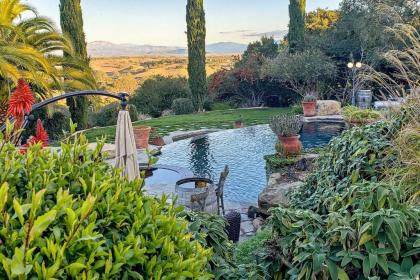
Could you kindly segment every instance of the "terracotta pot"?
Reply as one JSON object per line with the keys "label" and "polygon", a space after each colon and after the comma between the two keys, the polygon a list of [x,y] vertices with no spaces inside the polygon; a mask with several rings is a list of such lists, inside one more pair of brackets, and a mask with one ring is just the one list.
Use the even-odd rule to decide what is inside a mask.
{"label": "terracotta pot", "polygon": [[281,142],[283,148],[283,152],[285,156],[295,155],[299,155],[301,152],[302,148],[302,144],[299,139],[301,137],[298,135],[295,136],[285,137],[280,136],[278,137],[280,142]]}
{"label": "terracotta pot", "polygon": [[152,142],[153,145],[158,146],[164,146],[165,144],[165,143],[162,137],[158,136],[159,137],[155,137]]}
{"label": "terracotta pot", "polygon": [[143,149],[147,148],[149,143],[149,139],[151,128],[152,127],[144,126],[138,126],[133,128],[136,145],[136,148],[139,149]]}
{"label": "terracotta pot", "polygon": [[307,102],[302,102],[302,104],[305,118],[306,117],[312,117],[316,115],[316,106],[317,102],[315,101],[311,101]]}
{"label": "terracotta pot", "polygon": [[244,125],[243,121],[238,121],[240,120],[234,122],[234,128],[243,128],[244,126]]}

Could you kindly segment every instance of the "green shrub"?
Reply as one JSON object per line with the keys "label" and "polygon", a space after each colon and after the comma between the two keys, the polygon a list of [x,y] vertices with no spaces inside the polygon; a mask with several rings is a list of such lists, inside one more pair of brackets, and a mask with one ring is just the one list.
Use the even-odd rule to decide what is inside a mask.
{"label": "green shrub", "polygon": [[[287,157],[283,156],[281,152],[280,153],[269,155],[264,156],[265,162],[266,160],[266,165],[269,170],[278,170],[284,167],[285,167],[296,164],[298,162],[299,158],[300,157],[295,157],[291,156]],[[275,144],[277,149],[277,146],[281,147],[281,144],[277,143],[279,144]]]}
{"label": "green shrub", "polygon": [[216,111],[217,110],[228,110],[234,108],[229,104],[231,103],[225,102],[215,102],[212,107],[212,110]]}
{"label": "green shrub", "polygon": [[179,99],[175,99],[172,104],[171,109],[174,113],[176,115],[190,114],[194,112],[195,110],[192,100],[187,98],[177,98]]}
{"label": "green shrub", "polygon": [[327,216],[322,216],[309,210],[277,208],[272,211],[272,224],[280,256],[284,263],[294,264],[290,267],[284,266],[280,269],[279,274],[306,279],[359,279],[362,274],[366,279],[370,277],[377,279],[414,279],[420,272],[420,266],[418,256],[420,252],[420,207],[406,204],[399,188],[381,183],[364,183],[350,187],[340,196],[335,198],[332,206],[332,210]]}
{"label": "green shrub", "polygon": [[180,213],[179,217],[185,218],[189,223],[188,229],[192,235],[192,239],[197,241],[205,248],[211,248],[213,251],[213,256],[209,263],[209,269],[216,277],[216,279],[224,279],[223,276],[226,271],[231,269],[234,266],[233,261],[233,254],[234,244],[229,240],[225,230],[226,226],[226,220],[221,216],[200,212],[194,212],[187,210]]}
{"label": "green shrub", "polygon": [[239,243],[235,248],[234,257],[236,265],[256,263],[257,254],[261,251],[265,249],[265,244],[271,237],[271,229],[267,228],[264,228],[248,239]]}
{"label": "green shrub", "polygon": [[[53,142],[60,139],[64,136],[64,132],[68,132],[69,128],[70,117],[70,113],[67,108],[67,107],[59,105],[50,105],[50,108],[44,107],[33,112],[35,118],[34,122],[28,124],[22,136],[23,142],[25,142],[28,137],[35,134],[36,126],[36,120],[40,118],[43,123],[43,125],[47,132],[49,137],[49,141]],[[50,115],[48,110],[51,110]]]}
{"label": "green shrub", "polygon": [[207,96],[206,97],[203,102],[203,109],[206,111],[211,111],[213,110],[214,102],[214,98],[209,95]]}
{"label": "green shrub", "polygon": [[[105,126],[115,125],[117,122],[119,111],[121,110],[121,106],[119,102],[115,102],[104,106],[104,107],[100,108],[98,112],[93,113],[91,117],[91,125],[94,126],[104,127]],[[126,109],[129,111],[130,117],[133,122],[138,120],[138,114],[137,110],[135,106],[131,104],[128,104]]]}
{"label": "green shrub", "polygon": [[273,228],[273,234],[268,251],[276,253],[269,255],[272,259],[269,265],[276,272],[271,276],[281,278],[286,277],[308,279],[413,279],[420,274],[419,256],[420,252],[420,207],[413,197],[412,172],[404,185],[397,184],[386,175],[397,166],[403,167],[407,164],[400,161],[405,157],[394,149],[395,143],[400,143],[397,135],[409,129],[408,139],[411,144],[405,146],[411,150],[412,158],[419,152],[412,144],[412,125],[418,122],[418,103],[413,106],[406,105],[399,114],[389,121],[381,121],[371,125],[351,129],[334,139],[326,148],[323,154],[317,160],[315,173],[310,175],[302,186],[290,195],[290,208],[276,208],[271,210],[271,224]]}
{"label": "green shrub", "polygon": [[164,110],[170,109],[174,100],[178,98],[190,98],[191,95],[188,84],[187,79],[179,77],[177,78],[158,76],[146,80],[136,91],[134,95],[129,98],[129,103],[135,105],[138,111],[158,118]]}
{"label": "green shrub", "polygon": [[382,118],[382,116],[380,112],[370,109],[363,109],[353,106],[347,106],[343,108],[342,113],[345,120],[351,123],[356,123],[365,124],[373,122],[378,120]]}
{"label": "green shrub", "polygon": [[382,177],[381,172],[385,162],[386,149],[391,146],[392,133],[389,133],[389,123],[382,121],[373,124],[361,127],[356,127],[346,131],[340,136],[332,139],[320,156],[316,161],[317,170],[310,174],[304,184],[290,195],[290,202],[292,207],[315,210],[315,212],[324,213],[328,213],[328,206],[327,199],[338,195],[347,190],[350,185],[365,180],[377,180]]}
{"label": "green shrub", "polygon": [[293,114],[298,115],[303,115],[304,111],[303,110],[302,104],[300,103],[298,103],[292,106],[292,110]]}
{"label": "green shrub", "polygon": [[40,145],[33,145],[24,156],[12,145],[0,141],[0,237],[1,241],[0,252],[1,259],[0,278],[41,279],[210,279],[206,266],[211,256],[210,250],[203,248],[198,241],[192,241],[188,232],[188,222],[176,216],[182,209],[171,203],[167,203],[165,197],[160,199],[143,195],[141,190],[142,180],[138,179],[132,182],[127,181],[120,172],[101,160],[100,152],[103,142],[93,151],[87,150],[87,144],[84,136],[74,139],[74,143],[61,143],[61,153],[52,152],[48,149],[40,150]]}

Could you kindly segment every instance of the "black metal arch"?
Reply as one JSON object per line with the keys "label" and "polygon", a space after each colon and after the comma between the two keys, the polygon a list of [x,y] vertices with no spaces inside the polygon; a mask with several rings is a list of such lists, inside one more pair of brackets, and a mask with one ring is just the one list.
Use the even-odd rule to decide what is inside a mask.
{"label": "black metal arch", "polygon": [[120,100],[121,102],[122,109],[125,109],[127,105],[127,98],[128,94],[123,92],[118,94],[111,93],[104,91],[96,91],[91,90],[87,91],[82,91],[72,92],[66,93],[62,95],[53,97],[33,105],[32,108],[31,113],[35,110],[39,109],[57,101],[69,98],[81,96],[96,95],[100,96],[104,96],[114,98]]}
{"label": "black metal arch", "polygon": [[[104,96],[109,97],[120,100],[122,109],[125,110],[127,105],[127,99],[128,93],[122,92],[117,94],[104,91],[86,90],[88,91],[79,91],[66,93],[40,102],[33,105],[31,111],[25,117],[22,127],[25,128],[29,121],[33,121],[34,117],[33,118],[32,112],[36,110],[58,101],[61,100],[74,97],[94,95],[100,96]],[[5,130],[5,123],[0,129],[1,132]]]}

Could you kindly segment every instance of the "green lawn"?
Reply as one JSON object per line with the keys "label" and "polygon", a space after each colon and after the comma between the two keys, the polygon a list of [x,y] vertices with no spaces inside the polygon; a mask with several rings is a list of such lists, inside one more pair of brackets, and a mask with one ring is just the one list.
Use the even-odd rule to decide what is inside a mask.
{"label": "green lawn", "polygon": [[[159,135],[163,136],[169,134],[170,132],[182,130],[195,130],[207,128],[211,128],[228,129],[233,127],[233,122],[241,118],[244,122],[246,126],[261,124],[267,124],[272,116],[282,113],[291,113],[291,108],[259,108],[257,109],[236,109],[221,111],[213,111],[188,115],[170,116],[135,122],[133,126],[140,125],[145,125],[153,127]],[[113,142],[115,137],[115,126],[108,126],[110,127],[96,128],[84,131],[90,143],[93,142],[98,138],[105,136],[107,137],[107,142]]]}

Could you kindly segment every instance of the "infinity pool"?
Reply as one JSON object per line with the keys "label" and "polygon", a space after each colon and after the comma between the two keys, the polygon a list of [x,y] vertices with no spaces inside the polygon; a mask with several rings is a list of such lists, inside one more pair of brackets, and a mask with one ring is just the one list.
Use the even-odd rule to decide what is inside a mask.
{"label": "infinity pool", "polygon": [[[162,154],[159,158],[158,164],[179,166],[190,170],[197,176],[203,176],[212,178],[216,183],[220,173],[226,164],[229,165],[230,172],[225,185],[225,199],[232,202],[251,203],[256,203],[258,195],[265,186],[267,182],[264,156],[275,152],[276,137],[267,124],[238,129],[226,130],[209,134],[201,138],[183,140],[167,145],[162,148]],[[303,128],[301,134],[301,138],[304,148],[322,147],[326,145],[332,137],[339,135],[344,130],[344,124],[330,123],[306,123]]]}

